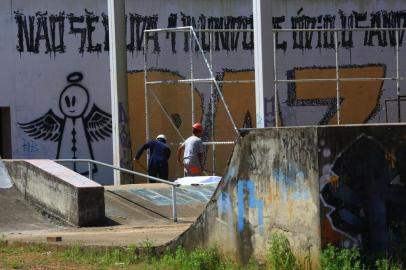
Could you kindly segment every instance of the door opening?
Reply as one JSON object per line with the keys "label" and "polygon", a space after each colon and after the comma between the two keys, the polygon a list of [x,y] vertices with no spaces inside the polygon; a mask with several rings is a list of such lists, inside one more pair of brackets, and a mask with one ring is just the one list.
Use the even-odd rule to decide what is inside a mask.
{"label": "door opening", "polygon": [[10,112],[10,108],[8,107],[0,107],[0,156],[5,159],[11,159],[12,157],[11,152],[11,137]]}

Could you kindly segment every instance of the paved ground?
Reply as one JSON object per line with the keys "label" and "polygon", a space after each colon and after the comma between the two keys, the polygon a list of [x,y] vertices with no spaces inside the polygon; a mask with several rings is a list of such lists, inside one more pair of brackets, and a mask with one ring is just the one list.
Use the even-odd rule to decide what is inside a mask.
{"label": "paved ground", "polygon": [[147,241],[156,246],[162,245],[175,238],[190,227],[196,218],[200,215],[215,189],[215,185],[199,187],[190,186],[179,188],[177,194],[177,201],[178,223],[173,223],[172,216],[171,188],[163,184],[143,184],[139,185],[129,185],[117,187],[105,187],[106,221],[98,227],[78,228],[66,226],[42,214],[38,210],[24,200],[23,196],[14,188],[8,189],[0,189],[0,233],[7,241],[32,242],[46,242],[46,238],[50,236],[62,236],[62,241],[56,244],[66,245],[77,243],[84,245],[101,246],[99,245],[118,246],[139,245]]}

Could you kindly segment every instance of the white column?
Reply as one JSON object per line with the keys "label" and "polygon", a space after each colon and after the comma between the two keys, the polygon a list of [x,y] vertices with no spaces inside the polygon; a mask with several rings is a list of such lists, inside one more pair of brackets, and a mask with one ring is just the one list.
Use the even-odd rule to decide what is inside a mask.
{"label": "white column", "polygon": [[255,85],[256,107],[256,126],[259,128],[265,127],[264,97],[266,96],[271,97],[273,92],[273,51],[272,30],[273,26],[272,21],[271,0],[253,0],[254,35],[254,51],[255,73]]}
{"label": "white column", "polygon": [[[127,78],[127,64],[126,41],[125,14],[125,0],[108,0],[109,32],[109,44],[110,66],[111,96],[112,126],[113,158],[113,166],[130,168],[131,164],[131,145],[129,140],[128,117],[128,101]],[[123,181],[120,172],[115,170],[114,173],[114,184],[119,186]],[[120,139],[121,132],[121,141]]]}

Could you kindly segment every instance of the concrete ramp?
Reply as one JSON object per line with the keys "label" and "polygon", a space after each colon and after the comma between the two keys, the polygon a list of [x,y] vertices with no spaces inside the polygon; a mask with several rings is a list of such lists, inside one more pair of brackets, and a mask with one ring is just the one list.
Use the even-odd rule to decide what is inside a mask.
{"label": "concrete ramp", "polygon": [[[13,161],[9,160],[6,163],[15,184],[12,188],[0,189],[0,235],[4,235],[8,241],[29,242],[46,242],[47,237],[58,236],[63,240],[55,244],[67,245],[78,243],[84,246],[118,246],[141,245],[148,241],[158,247],[164,245],[189,228],[203,210],[211,197],[217,185],[207,185],[200,187],[187,186],[178,188],[178,223],[173,223],[172,214],[171,187],[163,184],[149,184],[127,185],[115,187],[103,187],[60,165],[48,160],[29,160],[25,161],[17,160]],[[60,222],[80,217],[80,212],[84,212],[91,217],[97,216],[89,210],[93,210],[100,214],[99,205],[103,206],[103,218],[98,218],[94,227],[81,227],[69,226],[72,222]],[[100,197],[100,189],[103,193]]]}
{"label": "concrete ramp", "polygon": [[347,247],[357,245],[367,250],[378,251],[391,251],[397,244],[405,241],[406,207],[406,125],[379,125],[303,127],[249,130],[238,140],[228,164],[227,173],[200,217],[189,230],[167,245],[174,250],[179,245],[189,249],[216,245],[228,256],[245,263],[253,256],[260,259],[266,256],[272,234],[276,232],[285,234],[298,258],[310,260],[310,264],[316,264],[321,247],[329,243]]}
{"label": "concrete ramp", "polygon": [[0,160],[0,189],[5,189],[10,188],[13,186],[12,181],[5,166],[4,162]]}

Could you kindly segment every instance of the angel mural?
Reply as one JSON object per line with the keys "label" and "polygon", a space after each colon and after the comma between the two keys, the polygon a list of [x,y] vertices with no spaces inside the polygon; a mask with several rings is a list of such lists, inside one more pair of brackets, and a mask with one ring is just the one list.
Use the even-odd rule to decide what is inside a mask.
{"label": "angel mural", "polygon": [[[58,142],[56,159],[94,159],[94,154],[92,148],[92,142],[106,139],[111,136],[112,128],[111,115],[100,109],[94,103],[89,113],[85,115],[87,109],[89,104],[89,95],[88,90],[79,82],[84,78],[81,72],[75,72],[68,75],[67,79],[69,83],[62,91],[59,100],[59,108],[63,115],[63,118],[58,117],[51,109],[41,117],[27,123],[18,123],[21,128],[30,136],[35,139],[41,139],[47,141]],[[84,175],[88,173],[88,166],[84,163],[73,163],[73,170]],[[94,166],[91,172],[96,172],[98,167]]]}

